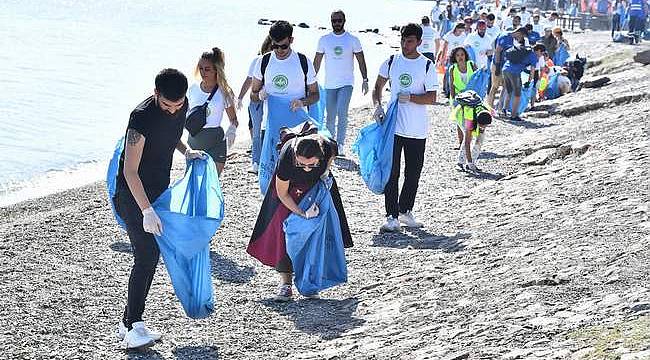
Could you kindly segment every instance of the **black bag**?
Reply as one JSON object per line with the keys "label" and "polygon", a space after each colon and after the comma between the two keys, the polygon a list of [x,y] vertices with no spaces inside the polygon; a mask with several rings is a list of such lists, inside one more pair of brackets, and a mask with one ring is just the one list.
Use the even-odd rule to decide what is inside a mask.
{"label": "black bag", "polygon": [[466,90],[456,95],[455,98],[456,102],[460,105],[471,107],[476,107],[482,104],[482,100],[479,94],[472,90]]}
{"label": "black bag", "polygon": [[512,46],[505,51],[505,57],[510,63],[517,64],[522,64],[532,51],[532,47],[524,46],[518,48],[514,46]]}
{"label": "black bag", "polygon": [[194,136],[200,132],[206,123],[207,111],[207,107],[212,98],[218,89],[218,84],[213,89],[206,101],[202,104],[196,106],[189,110],[186,117],[185,126],[191,136]]}
{"label": "black bag", "polygon": [[280,139],[276,147],[278,150],[282,149],[287,142],[292,139],[318,133],[318,128],[310,121],[306,121],[295,126],[290,128],[286,127],[282,127],[280,130]]}

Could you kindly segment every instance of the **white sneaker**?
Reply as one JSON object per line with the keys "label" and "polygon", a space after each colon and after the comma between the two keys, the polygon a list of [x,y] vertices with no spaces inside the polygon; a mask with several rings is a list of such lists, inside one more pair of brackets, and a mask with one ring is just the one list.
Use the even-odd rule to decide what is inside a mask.
{"label": "white sneaker", "polygon": [[292,300],[293,294],[292,289],[292,285],[290,284],[280,284],[278,288],[278,291],[274,299],[275,301],[280,302],[287,302]]}
{"label": "white sneaker", "polygon": [[[116,332],[116,336],[120,341],[123,340],[128,331],[127,327],[126,327],[122,321],[119,321]],[[159,341],[162,337],[162,334],[158,332],[154,331],[145,326],[145,330],[150,338],[155,341]]]}
{"label": "white sneaker", "polygon": [[346,157],[345,156],[344,146],[341,144],[338,145],[338,146],[338,156],[342,157]]}
{"label": "white sneaker", "polygon": [[380,227],[380,231],[383,232],[394,232],[401,231],[401,227],[398,220],[392,217],[393,216],[388,216],[386,222]]}
{"label": "white sneaker", "polygon": [[249,167],[248,173],[256,174],[258,173],[259,165],[257,163],[253,163],[250,168]]}
{"label": "white sneaker", "polygon": [[399,221],[407,227],[416,228],[424,227],[423,226],[423,224],[415,219],[411,211],[407,211],[406,213],[400,213],[398,217]]}
{"label": "white sneaker", "polygon": [[151,345],[155,342],[150,336],[143,322],[136,322],[132,324],[132,330],[128,331],[125,335],[123,339],[122,344],[128,349],[140,348]]}

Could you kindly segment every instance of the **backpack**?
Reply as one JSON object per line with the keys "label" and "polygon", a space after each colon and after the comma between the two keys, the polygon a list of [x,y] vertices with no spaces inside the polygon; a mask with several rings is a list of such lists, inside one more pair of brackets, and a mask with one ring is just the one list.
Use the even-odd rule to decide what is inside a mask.
{"label": "backpack", "polygon": [[513,64],[522,64],[526,59],[532,52],[532,48],[528,46],[523,46],[518,48],[514,46],[512,46],[505,51],[505,58]]}
{"label": "backpack", "polygon": [[[472,90],[466,90],[456,95],[455,99],[458,105],[462,106],[464,112],[464,107],[468,107],[472,108],[472,119],[475,120],[478,112],[477,110],[479,107],[483,107],[483,101],[476,91]],[[476,124],[473,125],[476,127]]]}
{"label": "backpack", "polygon": [[[305,91],[305,96],[309,95],[308,94],[307,76],[308,70],[308,62],[307,58],[304,54],[297,52],[300,62],[302,70],[304,75]],[[261,64],[262,84],[264,84],[264,79],[265,71],[268,65],[272,52],[267,52],[269,53],[264,54],[261,60]]]}

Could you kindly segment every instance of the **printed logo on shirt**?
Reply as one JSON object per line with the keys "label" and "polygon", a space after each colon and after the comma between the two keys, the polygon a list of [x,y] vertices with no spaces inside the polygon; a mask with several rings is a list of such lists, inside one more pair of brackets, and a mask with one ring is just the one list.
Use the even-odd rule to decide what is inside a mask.
{"label": "printed logo on shirt", "polygon": [[334,47],[334,54],[337,56],[341,56],[343,53],[343,47],[339,45],[338,45]]}
{"label": "printed logo on shirt", "polygon": [[206,117],[209,117],[211,114],[211,110],[209,106],[207,106],[206,109]]}
{"label": "printed logo on shirt", "polygon": [[288,84],[288,77],[282,74],[277,74],[272,80],[274,86],[280,90],[283,90],[287,88]]}
{"label": "printed logo on shirt", "polygon": [[407,73],[404,73],[399,76],[399,80],[400,86],[404,88],[409,87],[412,83],[412,79],[411,75]]}

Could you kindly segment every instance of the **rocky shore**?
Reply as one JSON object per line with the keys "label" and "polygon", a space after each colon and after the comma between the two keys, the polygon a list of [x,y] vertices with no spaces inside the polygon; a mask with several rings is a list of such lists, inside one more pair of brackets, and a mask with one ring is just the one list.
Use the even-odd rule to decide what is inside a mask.
{"label": "rocky shore", "polygon": [[[146,321],[164,333],[164,339],[145,353],[121,351],[112,333],[125,303],[126,285],[132,259],[128,240],[112,218],[103,182],[0,209],[0,324],[0,358],[9,359],[481,359],[650,359],[650,263],[648,209],[649,199],[650,67],[633,62],[633,53],[650,47],[610,43],[608,33],[595,32],[568,36],[573,48],[590,61],[583,81],[607,75],[612,81],[602,88],[587,89],[539,104],[539,110],[526,114],[521,124],[498,120],[490,127],[479,166],[484,172],[477,176],[455,170],[454,138],[448,119],[448,105],[431,106],[432,130],[427,143],[426,160],[414,213],[424,220],[425,228],[394,234],[377,233],[384,216],[383,197],[370,194],[357,173],[356,158],[337,159],[335,171],[356,245],[347,251],[349,283],[324,292],[320,301],[301,298],[285,305],[272,302],[276,274],[246,254],[245,249],[261,201],[255,178],[246,172],[250,160],[243,150],[230,157],[222,180],[227,214],[211,245],[216,310],[210,318],[198,321],[185,318],[161,261],[145,310]],[[371,116],[371,108],[359,108],[351,112],[349,136],[352,140]]]}

